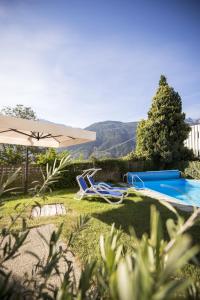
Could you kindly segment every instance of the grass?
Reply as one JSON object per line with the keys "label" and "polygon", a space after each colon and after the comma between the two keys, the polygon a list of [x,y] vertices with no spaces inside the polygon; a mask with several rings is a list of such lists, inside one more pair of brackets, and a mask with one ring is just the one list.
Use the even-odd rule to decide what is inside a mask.
{"label": "grass", "polygon": [[[141,237],[144,232],[149,233],[149,227],[150,207],[152,204],[156,205],[162,217],[163,225],[168,218],[174,217],[172,213],[157,201],[148,197],[145,197],[138,193],[134,194],[119,205],[110,205],[99,199],[94,200],[90,199],[86,199],[79,201],[74,199],[75,190],[70,190],[69,189],[55,192],[50,194],[46,200],[38,199],[37,200],[41,205],[45,203],[63,203],[67,211],[66,216],[43,217],[32,219],[30,217],[31,207],[34,203],[35,200],[25,197],[17,198],[9,198],[1,208],[1,215],[3,216],[0,220],[0,226],[1,228],[8,223],[10,216],[16,214],[15,208],[19,203],[20,205],[17,209],[19,212],[23,205],[28,203],[30,204],[26,209],[23,215],[27,217],[29,227],[39,226],[45,224],[52,223],[57,226],[62,223],[64,223],[62,237],[66,241],[75,224],[78,216],[85,214],[90,215],[91,218],[86,229],[81,232],[74,241],[73,248],[74,253],[84,262],[91,258],[99,258],[99,238],[100,234],[107,234],[110,230],[112,224],[115,223],[115,227],[122,231],[121,240],[125,246],[129,247],[131,243],[131,239],[129,233],[129,227],[133,226],[138,236]],[[185,267],[185,268],[179,276],[182,277],[191,277],[200,282],[200,268],[199,268],[191,264]],[[194,243],[200,243],[200,237],[199,233],[200,225],[196,224],[189,232],[193,239]],[[186,218],[188,217],[188,213],[181,212],[181,215]],[[166,237],[167,239],[167,234],[165,231]]]}

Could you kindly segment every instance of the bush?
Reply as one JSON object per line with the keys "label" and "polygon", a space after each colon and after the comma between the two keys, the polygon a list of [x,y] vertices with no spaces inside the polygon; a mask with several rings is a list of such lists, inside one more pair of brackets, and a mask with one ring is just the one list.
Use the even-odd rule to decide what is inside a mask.
{"label": "bush", "polygon": [[76,187],[77,185],[76,180],[76,176],[80,175],[85,169],[94,168],[99,168],[103,170],[97,173],[97,180],[104,181],[114,182],[118,182],[123,181],[123,175],[130,171],[137,171],[156,170],[157,166],[150,161],[146,160],[147,161],[140,160],[134,161],[136,160],[114,159],[104,159],[98,160],[96,159],[92,161],[75,162],[71,162],[66,168],[61,179],[56,183],[55,187],[57,188]]}
{"label": "bush", "polygon": [[48,148],[45,153],[41,153],[37,155],[36,156],[36,161],[35,161],[37,165],[46,166],[47,163],[51,165],[53,165],[56,158],[57,162],[60,162],[62,158],[69,155],[71,153],[68,151],[57,152],[54,148]]}
{"label": "bush", "polygon": [[146,160],[146,157],[141,155],[139,155],[134,151],[131,152],[127,154],[127,155],[123,157],[123,160],[132,160],[136,161],[140,160],[138,161],[145,160]]}
{"label": "bush", "polygon": [[193,162],[189,162],[188,166],[185,168],[184,173],[185,175],[195,179],[200,179],[200,161],[191,161]]}

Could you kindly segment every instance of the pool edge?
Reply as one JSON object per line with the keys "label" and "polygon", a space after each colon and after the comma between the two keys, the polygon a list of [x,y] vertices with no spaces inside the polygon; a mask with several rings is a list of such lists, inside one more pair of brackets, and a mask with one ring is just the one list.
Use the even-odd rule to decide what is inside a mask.
{"label": "pool edge", "polygon": [[146,188],[142,190],[138,190],[136,191],[144,195],[157,200],[164,200],[171,203],[172,205],[177,207],[179,209],[183,211],[190,212],[194,210],[195,206],[190,205],[182,203],[182,202],[173,197],[171,197],[167,195],[156,191],[148,188]]}

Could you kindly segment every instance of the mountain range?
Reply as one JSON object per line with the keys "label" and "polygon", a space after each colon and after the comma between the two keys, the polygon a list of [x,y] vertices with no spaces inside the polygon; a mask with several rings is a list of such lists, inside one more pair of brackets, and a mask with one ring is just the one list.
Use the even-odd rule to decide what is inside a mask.
{"label": "mountain range", "polygon": [[200,124],[200,118],[195,119],[191,118],[187,118],[186,121],[188,124],[193,125]]}
{"label": "mountain range", "polygon": [[85,159],[91,156],[94,156],[98,158],[103,157],[116,157],[123,156],[132,151],[135,147],[135,140],[136,134],[137,122],[130,122],[126,123],[117,121],[106,121],[95,123],[85,128],[87,130],[96,131],[96,141],[84,144],[73,146],[67,148],[72,152],[72,157],[79,157],[81,153]]}
{"label": "mountain range", "polygon": [[[137,122],[130,122],[124,123],[126,122],[112,121],[106,121],[102,122],[95,123],[85,128],[87,130],[96,131],[96,141],[84,144],[73,146],[66,148],[71,151],[73,157],[79,157],[81,153],[84,158],[89,158],[91,155],[97,158],[106,157],[118,157],[123,156],[129,153],[134,150],[136,142],[136,134]],[[200,119],[187,118],[186,122],[191,125],[200,124]]]}

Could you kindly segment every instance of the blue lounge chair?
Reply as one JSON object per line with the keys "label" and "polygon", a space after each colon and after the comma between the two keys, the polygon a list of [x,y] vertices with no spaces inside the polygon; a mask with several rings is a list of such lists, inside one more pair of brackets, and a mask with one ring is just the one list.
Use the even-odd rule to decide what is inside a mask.
{"label": "blue lounge chair", "polygon": [[87,176],[88,182],[90,183],[91,187],[93,187],[107,190],[114,191],[118,191],[122,193],[127,193],[128,189],[125,187],[110,186],[110,185],[104,182],[95,182],[94,178],[92,177],[94,176],[88,175]]}
{"label": "blue lounge chair", "polygon": [[101,189],[93,187],[88,187],[85,180],[83,176],[80,175],[76,177],[80,190],[79,191],[76,195],[76,199],[80,200],[84,198],[85,197],[99,197],[103,199],[110,204],[118,204],[122,203],[125,196],[124,194],[119,192],[120,191],[109,190]]}
{"label": "blue lounge chair", "polygon": [[104,190],[117,191],[118,191],[125,194],[125,196],[128,196],[131,191],[133,191],[133,188],[131,187],[124,187],[112,186],[104,182],[95,182],[94,178],[93,177],[96,172],[101,169],[94,169],[92,173],[90,172],[87,173],[87,179],[91,187],[99,188]]}

